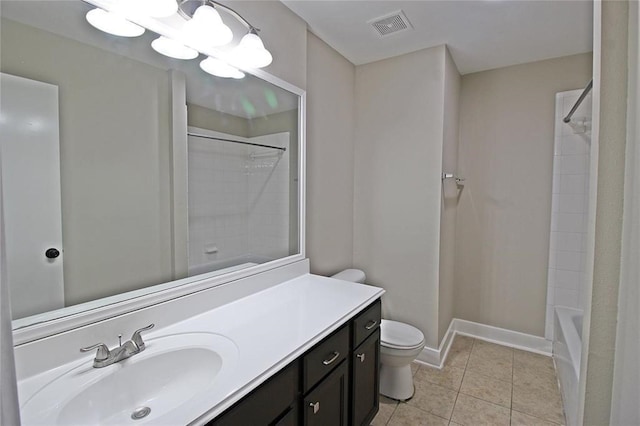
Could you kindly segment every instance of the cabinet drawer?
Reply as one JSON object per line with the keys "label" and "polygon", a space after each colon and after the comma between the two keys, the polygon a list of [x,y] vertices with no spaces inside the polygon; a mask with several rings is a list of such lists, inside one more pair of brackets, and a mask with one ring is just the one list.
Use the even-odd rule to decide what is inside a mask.
{"label": "cabinet drawer", "polygon": [[349,330],[348,326],[344,326],[331,336],[326,339],[304,356],[303,365],[303,392],[305,393],[311,389],[316,383],[329,373],[347,357],[349,350]]}
{"label": "cabinet drawer", "polygon": [[378,300],[354,319],[353,324],[353,346],[354,348],[358,346],[380,326],[381,318],[381,301]]}
{"label": "cabinet drawer", "polygon": [[[272,422],[292,407],[295,407],[298,391],[298,362],[294,362],[263,384],[218,418],[206,426],[242,426],[264,425]],[[284,425],[289,423],[281,423]]]}

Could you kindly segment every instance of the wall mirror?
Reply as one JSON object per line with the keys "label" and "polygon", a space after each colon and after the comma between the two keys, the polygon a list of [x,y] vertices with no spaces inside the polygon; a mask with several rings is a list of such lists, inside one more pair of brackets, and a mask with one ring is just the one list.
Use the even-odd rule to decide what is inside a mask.
{"label": "wall mirror", "polygon": [[207,280],[219,283],[256,273],[303,258],[301,185],[304,92],[260,71],[240,79],[214,77],[198,67],[204,56],[188,61],[166,58],[151,50],[150,42],[159,36],[149,30],[139,37],[121,38],[102,33],[89,25],[84,15],[95,6],[78,1],[2,1],[0,12],[0,70],[2,78],[0,134],[9,287],[11,294],[14,331],[111,305]]}

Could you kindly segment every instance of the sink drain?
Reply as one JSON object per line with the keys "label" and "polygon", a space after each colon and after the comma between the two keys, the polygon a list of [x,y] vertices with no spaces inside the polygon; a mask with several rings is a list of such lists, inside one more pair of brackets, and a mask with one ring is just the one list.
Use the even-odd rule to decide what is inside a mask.
{"label": "sink drain", "polygon": [[131,415],[132,420],[138,420],[146,417],[151,411],[152,410],[148,407],[140,407],[135,409]]}

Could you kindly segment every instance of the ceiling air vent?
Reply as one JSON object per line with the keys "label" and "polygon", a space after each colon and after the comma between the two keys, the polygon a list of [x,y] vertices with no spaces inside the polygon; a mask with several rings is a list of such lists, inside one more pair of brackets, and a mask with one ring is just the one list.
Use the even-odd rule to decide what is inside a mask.
{"label": "ceiling air vent", "polygon": [[395,33],[406,31],[413,28],[402,10],[397,11],[371,20],[367,22],[373,26],[377,34],[383,37]]}

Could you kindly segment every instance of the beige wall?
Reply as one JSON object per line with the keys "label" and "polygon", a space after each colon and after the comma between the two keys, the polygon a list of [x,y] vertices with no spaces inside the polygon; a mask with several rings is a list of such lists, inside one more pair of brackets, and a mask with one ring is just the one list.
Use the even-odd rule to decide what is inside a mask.
{"label": "beige wall", "polygon": [[187,115],[188,125],[196,127],[244,137],[250,137],[249,132],[249,123],[247,119],[218,111],[208,108],[193,104],[187,104]]}
{"label": "beige wall", "polygon": [[550,228],[555,92],[584,88],[591,78],[591,54],[583,54],[469,74],[462,77],[460,128],[459,173],[466,178],[466,185],[461,195],[456,227],[455,317],[540,336],[544,336],[546,289]]}
{"label": "beige wall", "polygon": [[621,277],[618,301],[618,323],[617,327],[610,425],[640,424],[640,407],[637,403],[637,395],[640,395],[640,345],[638,341],[638,324],[640,324],[640,288],[637,284],[640,280],[640,203],[640,48],[638,41],[640,37],[640,4],[636,2],[629,2],[629,53],[628,60],[629,70],[627,124],[628,129],[625,158],[624,209],[622,239]]}
{"label": "beige wall", "polygon": [[369,283],[382,286],[387,290],[383,300],[386,317],[414,324],[424,332],[427,346],[435,349],[438,345],[438,279],[440,228],[440,210],[444,108],[443,97],[445,74],[445,46],[440,46],[356,67],[356,127],[355,152],[354,229],[354,265],[366,271]]}
{"label": "beige wall", "polygon": [[[454,302],[455,252],[456,217],[458,201],[460,191],[453,180],[445,180],[443,186],[441,205],[440,230],[439,288],[438,299],[439,304],[438,337],[439,343],[444,338],[450,323],[454,316]],[[461,85],[461,78],[456,66],[448,50],[446,50],[445,65],[444,95],[443,100],[444,107],[442,169],[445,173],[457,173],[459,141],[459,101]]]}
{"label": "beige wall", "polygon": [[353,256],[353,222],[354,113],[355,67],[338,53],[310,32],[308,38],[308,58],[307,131],[307,254],[311,261],[311,269],[313,273],[328,275],[352,266]]}
{"label": "beige wall", "polygon": [[[59,89],[60,113],[60,136],[63,237],[64,251],[65,303],[69,305],[169,280],[172,274],[169,169],[169,79],[166,71],[11,21],[2,20],[2,72],[57,85]],[[20,40],[15,45],[7,40]]]}
{"label": "beige wall", "polygon": [[[583,352],[582,375],[585,389],[583,423],[587,425],[610,424],[618,312],[618,294],[620,279],[623,204],[625,184],[625,157],[627,122],[627,81],[628,53],[627,44],[629,12],[627,1],[602,1],[601,6],[601,19],[595,13],[596,27],[601,27],[601,54],[594,62],[594,90],[599,91],[600,98],[598,116],[593,126],[597,136],[597,175],[594,246],[593,280],[590,305],[585,312],[586,339],[583,343]],[[638,344],[637,323],[632,338]],[[637,405],[637,394],[634,401]]]}

